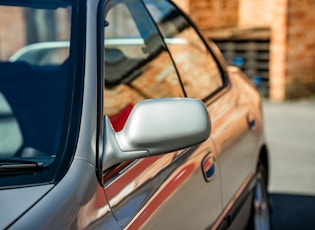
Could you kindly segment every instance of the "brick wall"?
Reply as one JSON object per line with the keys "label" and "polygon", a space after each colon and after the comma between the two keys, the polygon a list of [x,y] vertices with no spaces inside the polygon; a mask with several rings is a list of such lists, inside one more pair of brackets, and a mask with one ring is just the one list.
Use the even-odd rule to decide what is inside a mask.
{"label": "brick wall", "polygon": [[175,2],[177,6],[178,6],[187,14],[191,13],[190,12],[190,0],[173,0],[173,2]]}
{"label": "brick wall", "polygon": [[[23,47],[28,44],[27,38],[27,34],[30,30],[27,26],[25,13],[23,8],[17,7],[13,7],[1,6],[0,9],[0,60],[6,60],[10,57],[17,51]],[[69,40],[70,34],[70,23],[64,23],[70,21],[70,12],[66,9],[62,9],[56,12],[56,18],[59,23],[57,23],[56,34],[57,40]],[[48,41],[51,39],[49,38],[37,36],[39,37],[38,41],[34,42]],[[42,34],[46,35],[47,30],[52,30],[52,28],[48,28],[44,23],[44,29],[42,30]],[[40,26],[37,25],[37,28],[40,29]]]}
{"label": "brick wall", "polygon": [[3,60],[9,58],[14,52],[22,47],[23,47],[24,41],[24,32],[25,34],[24,27],[23,14],[21,10],[21,9],[9,7],[1,7],[0,10],[0,60]]}
{"label": "brick wall", "polygon": [[[241,27],[246,26],[255,27],[268,26],[271,28],[270,65],[270,97],[274,100],[282,100],[287,97],[292,98],[309,96],[315,92],[315,23],[315,15],[313,11],[315,8],[315,0],[174,0],[185,12],[189,14],[200,27],[205,30],[232,27]],[[18,8],[14,11],[7,11],[4,7],[0,11],[0,59],[5,59],[9,57],[17,50],[23,46],[25,42],[24,36],[19,36],[25,33],[24,28],[24,17],[22,12]],[[12,33],[7,33],[7,28],[10,23]]]}
{"label": "brick wall", "polygon": [[315,15],[313,11],[315,8],[315,0],[275,0],[273,10],[273,17],[271,25],[272,32],[271,35],[270,60],[270,98],[273,100],[280,101],[286,98],[298,98],[307,97],[315,93],[315,38]]}
{"label": "brick wall", "polygon": [[211,29],[223,27],[227,27],[236,26],[238,22],[238,5],[239,7],[238,1],[234,0],[173,0],[182,10],[191,16],[194,21],[203,29]]}
{"label": "brick wall", "polygon": [[265,27],[265,26],[269,27],[271,23],[273,18],[271,17],[273,16],[272,11],[273,3],[277,0],[239,0],[239,8],[238,25],[244,27]]}
{"label": "brick wall", "polygon": [[269,81],[270,91],[269,89],[270,98],[275,101],[280,101],[286,98],[285,92],[286,70],[287,61],[286,63],[287,44],[287,20],[288,0],[274,0],[274,6],[276,6],[272,8],[272,14],[273,16],[271,26],[270,49]]}
{"label": "brick wall", "polygon": [[306,97],[314,93],[315,93],[315,13],[314,15],[315,4],[315,0],[290,0],[288,6],[288,18],[287,22],[288,26],[287,35],[287,45],[286,86],[286,94],[288,98]]}
{"label": "brick wall", "polygon": [[278,101],[283,100],[286,98],[294,98],[307,97],[315,92],[315,16],[313,12],[315,8],[315,0],[219,0],[200,0],[196,1],[190,0],[181,1],[177,0],[176,1],[189,9],[185,10],[203,30],[217,29],[231,27],[232,29],[246,27],[268,27],[271,29],[270,40],[270,63],[269,67],[270,99]]}
{"label": "brick wall", "polygon": [[190,5],[190,15],[198,25],[204,29],[210,29],[223,27],[227,27],[236,26],[238,22],[238,1],[234,0],[191,0]]}

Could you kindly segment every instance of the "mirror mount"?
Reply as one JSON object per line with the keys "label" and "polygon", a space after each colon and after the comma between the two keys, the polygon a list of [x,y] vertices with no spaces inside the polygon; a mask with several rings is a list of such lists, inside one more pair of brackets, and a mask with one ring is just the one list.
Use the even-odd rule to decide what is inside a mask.
{"label": "mirror mount", "polygon": [[103,172],[113,166],[119,163],[121,163],[128,160],[132,160],[140,158],[148,157],[150,156],[148,152],[149,151],[128,151],[128,152],[121,150],[121,149],[118,142],[117,141],[115,136],[115,132],[108,117],[106,115],[104,118],[105,130],[104,135],[104,139],[105,147],[102,159],[102,170]]}

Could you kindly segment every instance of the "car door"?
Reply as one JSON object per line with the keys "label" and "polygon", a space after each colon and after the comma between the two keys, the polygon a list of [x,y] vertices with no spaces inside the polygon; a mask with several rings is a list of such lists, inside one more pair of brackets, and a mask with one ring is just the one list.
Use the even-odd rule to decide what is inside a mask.
{"label": "car door", "polygon": [[[179,151],[172,152],[162,156],[157,156],[124,163],[114,166],[105,172],[103,177],[105,193],[113,214],[123,228],[136,229],[140,228],[153,229],[203,229],[209,227],[222,211],[220,178],[218,172],[215,147],[210,138],[201,144]],[[184,97],[185,95],[176,69],[165,44],[142,2],[137,0],[112,0],[105,3],[103,12],[105,24],[104,32],[105,42],[104,57],[105,61],[104,70],[105,81],[103,105],[104,114],[110,118],[113,127],[117,132],[121,129],[134,105],[141,100],[152,98],[171,97]]]}
{"label": "car door", "polygon": [[215,45],[205,40],[191,21],[170,2],[165,0],[144,0],[156,23],[163,36],[168,48],[177,68],[187,96],[197,98],[204,101],[207,106],[212,122],[212,130],[211,137],[215,144],[218,154],[217,159],[219,163],[222,182],[222,195],[223,207],[229,207],[228,205],[247,183],[254,173],[257,148],[257,136],[255,132],[255,119],[255,114],[251,109],[250,98],[250,94],[245,95],[246,85],[238,84],[235,78],[241,78],[239,71],[226,68],[224,61]]}

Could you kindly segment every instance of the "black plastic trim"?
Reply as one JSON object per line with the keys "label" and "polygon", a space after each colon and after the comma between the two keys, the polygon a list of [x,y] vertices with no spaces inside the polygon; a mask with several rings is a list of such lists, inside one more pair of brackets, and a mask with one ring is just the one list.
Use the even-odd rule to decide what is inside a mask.
{"label": "black plastic trim", "polygon": [[[220,223],[218,223],[218,227],[215,229],[225,230],[223,229],[228,229],[232,224],[239,212],[242,208],[250,196],[253,192],[256,182],[256,178],[254,174],[241,192],[240,190],[240,194],[232,205],[231,207],[228,205],[217,220],[217,223],[221,219],[222,219]],[[213,227],[209,227],[208,229],[213,229]]]}
{"label": "black plastic trim", "polygon": [[197,26],[192,19],[188,17],[186,13],[182,11],[179,7],[171,1],[169,1],[181,14],[195,30],[198,34],[199,36],[202,40],[209,52],[212,56],[216,62],[221,74],[222,81],[223,85],[219,88],[204,98],[203,101],[205,102],[209,100],[213,101],[212,97],[216,98],[215,95],[222,91],[230,85],[230,82],[228,76],[227,69],[227,65],[223,56],[218,47],[212,42],[204,36],[202,32]]}
{"label": "black plastic trim", "polygon": [[102,185],[104,184],[103,180],[102,163],[103,144],[104,134],[105,136],[104,129],[103,106],[103,98],[104,76],[104,28],[107,24],[104,21],[104,14],[105,6],[108,1],[104,0],[99,3],[97,15],[97,122],[96,155],[96,172],[98,181]]}

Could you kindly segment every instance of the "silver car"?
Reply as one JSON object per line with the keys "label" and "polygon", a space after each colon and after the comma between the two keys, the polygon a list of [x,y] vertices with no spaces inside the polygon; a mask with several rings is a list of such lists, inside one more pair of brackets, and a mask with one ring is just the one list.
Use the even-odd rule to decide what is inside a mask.
{"label": "silver car", "polygon": [[[194,24],[172,1],[164,0],[9,0],[0,0],[0,28],[5,23],[5,32],[0,35],[0,229],[270,229],[269,195],[267,191],[268,177],[268,151],[263,129],[263,121],[259,94],[250,82],[237,67],[228,66],[215,44],[205,38]],[[57,57],[57,62],[33,62],[27,58],[13,60],[11,56],[19,50],[29,51],[30,44],[41,44],[42,50],[49,44],[67,44],[67,57]]]}

